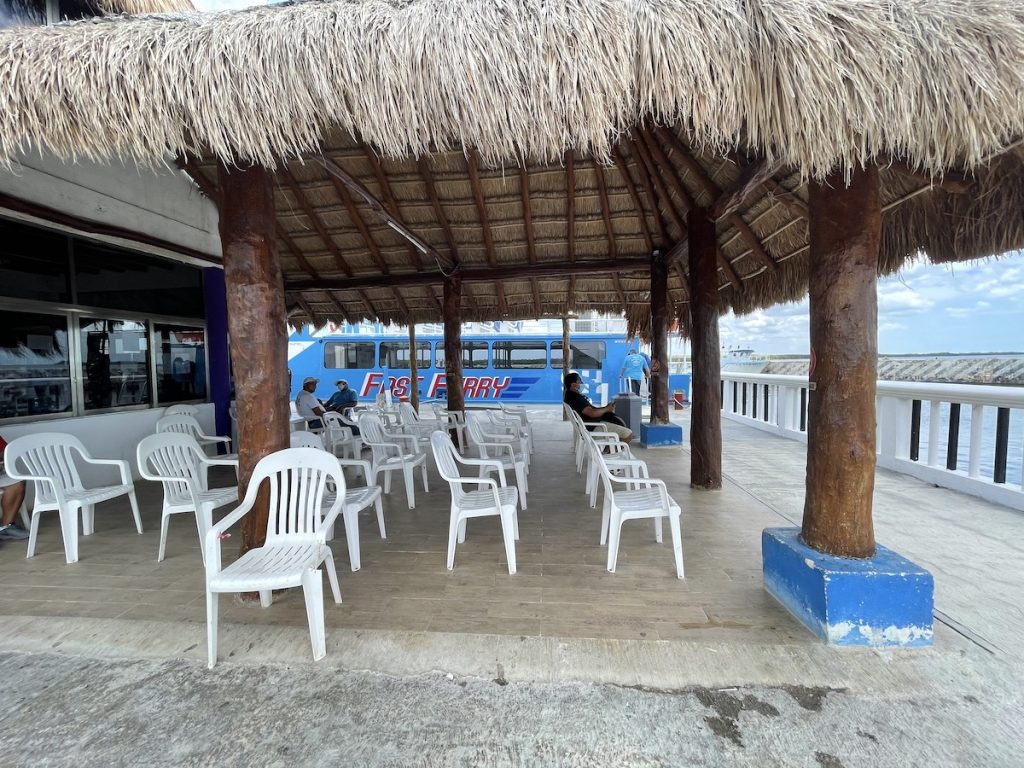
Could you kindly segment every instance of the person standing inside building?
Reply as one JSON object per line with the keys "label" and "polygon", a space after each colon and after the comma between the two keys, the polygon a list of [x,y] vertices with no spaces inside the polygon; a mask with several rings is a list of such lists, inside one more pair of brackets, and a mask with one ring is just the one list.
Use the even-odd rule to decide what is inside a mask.
{"label": "person standing inside building", "polygon": [[626,378],[629,383],[630,391],[635,395],[639,395],[641,390],[641,381],[645,378],[649,376],[649,369],[643,356],[639,354],[637,348],[633,347],[624,359],[620,377]]}

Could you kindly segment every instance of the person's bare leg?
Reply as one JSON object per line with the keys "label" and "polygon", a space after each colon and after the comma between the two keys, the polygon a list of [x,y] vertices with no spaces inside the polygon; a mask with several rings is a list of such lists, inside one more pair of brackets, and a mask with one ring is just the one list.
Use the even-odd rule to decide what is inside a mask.
{"label": "person's bare leg", "polygon": [[21,482],[4,488],[0,506],[2,506],[2,516],[0,516],[0,524],[5,526],[13,523],[18,512],[25,497],[26,489],[26,482]]}
{"label": "person's bare leg", "polygon": [[635,436],[632,433],[621,440],[627,444],[633,441]]}

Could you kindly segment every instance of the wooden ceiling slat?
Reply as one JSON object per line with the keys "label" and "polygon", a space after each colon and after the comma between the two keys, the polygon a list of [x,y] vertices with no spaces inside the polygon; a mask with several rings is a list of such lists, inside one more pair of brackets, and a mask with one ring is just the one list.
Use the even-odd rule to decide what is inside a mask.
{"label": "wooden ceiling slat", "polygon": [[[687,231],[685,216],[679,213],[652,158],[647,145],[642,135],[635,137],[632,143],[635,152],[640,159],[646,176],[656,193],[656,198],[660,198],[666,210],[680,233],[680,239],[686,236]],[[668,242],[674,242],[670,237]]]}
{"label": "wooden ceiling slat", "polygon": [[764,184],[766,180],[774,176],[780,169],[782,164],[778,162],[769,164],[766,158],[762,158],[742,168],[740,174],[731,190],[722,192],[711,208],[711,216],[717,221],[730,216],[738,210],[755,191],[764,190]]}
{"label": "wooden ceiling slat", "polygon": [[[602,215],[605,224],[609,248],[609,254],[612,259],[617,259],[617,250],[614,232],[612,227],[606,182],[604,171],[598,163],[594,167],[601,201]],[[623,314],[627,313],[628,307],[624,291],[618,273],[612,273],[613,282],[621,304]]]}
{"label": "wooden ceiling slat", "polygon": [[[520,188],[524,221],[527,240],[527,259],[530,264],[535,264],[537,260],[534,241],[533,218],[530,193],[529,174],[522,163],[519,168]],[[542,306],[538,284],[534,278],[531,282],[531,289],[536,313],[539,317],[542,312]]]}
{"label": "wooden ceiling slat", "polygon": [[647,245],[647,249],[652,252],[655,248],[645,212],[627,165],[618,147],[614,147],[613,156],[616,167],[623,179],[624,184],[633,204],[634,211],[640,223]]}

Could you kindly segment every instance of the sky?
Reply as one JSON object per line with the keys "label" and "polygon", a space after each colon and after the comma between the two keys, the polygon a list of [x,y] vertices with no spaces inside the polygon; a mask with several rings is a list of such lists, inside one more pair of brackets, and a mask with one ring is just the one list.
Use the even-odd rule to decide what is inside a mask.
{"label": "sky", "polygon": [[[933,265],[925,260],[908,263],[900,273],[880,280],[878,284],[878,349],[882,354],[996,352],[1024,352],[1024,252],[1016,252],[996,259],[950,265]],[[805,299],[799,303],[782,305],[739,317],[730,314],[722,318],[720,325],[721,345],[727,348],[744,347],[761,354],[807,354],[809,346],[808,303]]]}
{"label": "sky", "polygon": [[[878,346],[881,354],[958,352],[1024,352],[1024,253],[1018,252],[995,260],[953,265],[933,265],[924,260],[909,264],[898,274],[878,281]],[[751,348],[761,354],[808,354],[808,307],[806,299],[799,303],[783,305],[737,317],[730,314],[720,321],[720,334],[722,346]],[[211,11],[265,4],[265,0],[193,0],[199,10]]]}

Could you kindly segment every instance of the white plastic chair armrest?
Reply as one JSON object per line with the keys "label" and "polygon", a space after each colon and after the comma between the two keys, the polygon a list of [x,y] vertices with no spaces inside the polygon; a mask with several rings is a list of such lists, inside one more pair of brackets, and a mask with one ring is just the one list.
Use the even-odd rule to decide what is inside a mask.
{"label": "white plastic chair armrest", "polygon": [[[486,485],[491,489],[495,508],[500,510],[501,506],[498,488],[499,488],[498,482],[488,477],[474,478],[460,477],[449,481],[457,483],[461,485],[473,485],[477,486]],[[501,487],[505,487],[504,476],[502,472],[502,480]]]}
{"label": "white plastic chair armrest", "polygon": [[[205,562],[208,575],[218,573],[221,569],[221,557],[220,542],[222,534],[229,528],[240,520],[251,510],[255,503],[256,492],[249,492],[242,503],[223,518],[208,529],[205,535],[204,547],[206,554]],[[259,484],[250,484],[250,491],[258,490]]]}
{"label": "white plastic chair armrest", "polygon": [[369,461],[362,459],[339,458],[338,461],[341,466],[361,467],[368,484],[371,471],[371,465]]}
{"label": "white plastic chair armrest", "polygon": [[500,461],[492,459],[474,459],[466,458],[456,455],[455,457],[458,462],[468,466],[488,467],[497,470],[500,480],[501,487],[508,487],[503,465]]}
{"label": "white plastic chair armrest", "polygon": [[216,458],[204,456],[200,456],[200,461],[205,464],[217,466],[230,466],[237,467],[239,464],[239,458]]}
{"label": "white plastic chair armrest", "polygon": [[126,485],[131,483],[131,477],[128,462],[120,459],[97,459],[85,455],[81,455],[82,460],[89,464],[115,466],[119,468],[122,480],[122,484]]}

